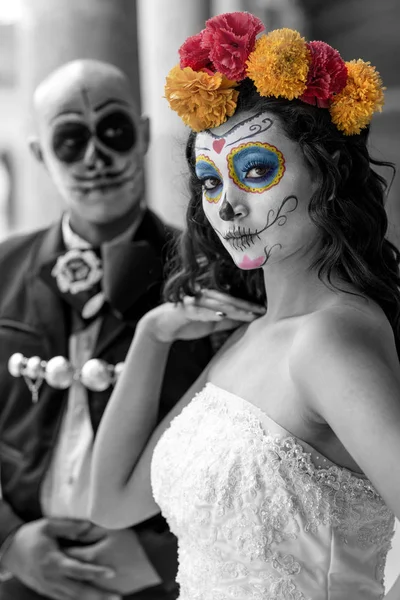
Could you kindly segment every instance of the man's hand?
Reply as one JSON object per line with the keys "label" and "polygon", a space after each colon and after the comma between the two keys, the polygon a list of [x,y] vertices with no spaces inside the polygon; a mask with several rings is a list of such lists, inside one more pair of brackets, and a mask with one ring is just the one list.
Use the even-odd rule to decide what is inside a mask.
{"label": "man's hand", "polygon": [[114,578],[107,580],[103,578],[98,581],[102,588],[110,587],[122,594],[129,594],[148,587],[159,585],[162,581],[150,563],[133,529],[108,530],[96,525],[92,525],[91,529],[78,539],[86,545],[82,546],[69,547],[66,552],[69,556],[78,560],[101,565],[106,565],[114,570],[116,574]]}
{"label": "man's hand", "polygon": [[78,539],[87,532],[90,525],[85,521],[81,521],[65,519],[56,520],[40,519],[23,525],[16,533],[2,560],[2,566],[29,588],[45,596],[55,600],[119,600],[120,595],[98,588],[98,579],[107,578],[110,583],[115,574],[113,570],[104,566],[81,561],[68,556],[58,545],[57,538],[74,540]]}

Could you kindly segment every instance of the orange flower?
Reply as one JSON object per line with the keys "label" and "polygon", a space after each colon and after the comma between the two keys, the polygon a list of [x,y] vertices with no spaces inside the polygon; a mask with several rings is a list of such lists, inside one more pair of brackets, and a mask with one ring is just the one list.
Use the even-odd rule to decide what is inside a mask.
{"label": "orange flower", "polygon": [[298,32],[287,28],[283,28],[271,32],[263,36],[257,41],[255,50],[251,53],[247,62],[247,76],[252,79],[260,95],[265,96],[283,97],[291,100],[302,95],[306,88],[307,77],[311,59],[311,55],[305,41]]}
{"label": "orange flower", "polygon": [[381,112],[384,102],[384,88],[379,74],[373,66],[369,62],[365,62],[360,59],[351,61],[346,63],[348,74],[346,86],[334,99],[330,109],[332,121],[345,135],[359,134],[370,122],[372,117],[375,112]]}
{"label": "orange flower", "polygon": [[207,129],[217,127],[223,123],[229,117],[233,115],[236,109],[238,92],[235,88],[237,83],[228,79],[218,72],[212,75],[202,71],[198,72],[189,67],[181,69],[178,64],[169,73],[166,79],[165,94],[170,106],[192,130],[197,132]]}

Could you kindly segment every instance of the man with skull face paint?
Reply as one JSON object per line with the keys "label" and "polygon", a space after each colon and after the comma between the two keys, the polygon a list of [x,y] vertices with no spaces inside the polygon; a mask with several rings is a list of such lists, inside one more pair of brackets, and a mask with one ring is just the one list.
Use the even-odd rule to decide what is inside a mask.
{"label": "man with skull face paint", "polygon": [[[111,532],[89,523],[87,509],[92,443],[140,317],[160,301],[165,244],[174,233],[144,206],[144,160],[149,138],[148,120],[140,116],[133,102],[126,77],[114,66],[94,61],[76,61],[59,68],[38,87],[34,100],[39,136],[30,142],[34,155],[44,165],[68,207],[60,222],[46,229],[7,240],[1,245],[0,336],[1,436],[0,565],[4,576],[0,588],[0,599],[76,598],[96,600],[112,598],[175,598],[176,541],[159,515],[135,528]],[[164,416],[204,367],[211,355],[209,340],[199,343],[186,342],[177,344],[166,375],[158,417]]]}

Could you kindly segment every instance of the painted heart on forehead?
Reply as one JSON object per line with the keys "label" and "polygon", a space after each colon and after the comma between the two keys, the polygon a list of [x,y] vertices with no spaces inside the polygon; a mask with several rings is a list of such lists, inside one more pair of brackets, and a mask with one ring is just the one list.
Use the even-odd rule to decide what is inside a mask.
{"label": "painted heart on forehead", "polygon": [[224,138],[220,139],[214,140],[212,145],[214,150],[219,154],[220,154],[225,144],[225,139]]}
{"label": "painted heart on forehead", "polygon": [[219,155],[223,149],[237,144],[244,140],[252,138],[269,130],[273,124],[273,120],[262,111],[260,111],[240,121],[233,126],[229,127],[228,122],[215,130],[206,130],[197,134],[196,139],[196,149],[200,151],[214,151]]}

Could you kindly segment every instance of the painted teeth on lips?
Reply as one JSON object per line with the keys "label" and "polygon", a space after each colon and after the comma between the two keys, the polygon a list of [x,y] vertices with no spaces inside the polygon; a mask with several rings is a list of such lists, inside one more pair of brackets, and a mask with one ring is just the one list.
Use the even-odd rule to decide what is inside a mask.
{"label": "painted teeth on lips", "polygon": [[109,178],[100,178],[88,180],[81,180],[79,183],[79,188],[84,189],[88,189],[88,190],[92,189],[113,187],[117,187],[122,185],[130,181],[131,179],[129,176],[124,178],[116,179],[112,178],[108,179]]}
{"label": "painted teeth on lips", "polygon": [[231,230],[222,235],[225,240],[236,239],[238,239],[251,237],[258,236],[258,232],[257,230],[253,231],[250,230],[250,227],[247,231],[245,227],[241,228],[240,227],[237,229]]}

